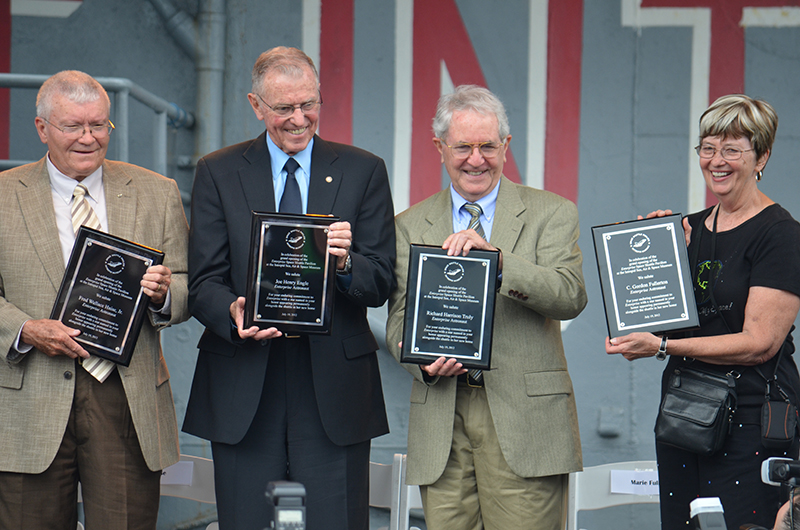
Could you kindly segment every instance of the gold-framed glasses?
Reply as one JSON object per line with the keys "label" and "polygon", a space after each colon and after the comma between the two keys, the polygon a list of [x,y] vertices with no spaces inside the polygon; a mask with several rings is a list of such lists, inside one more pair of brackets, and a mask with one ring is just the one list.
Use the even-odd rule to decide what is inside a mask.
{"label": "gold-framed glasses", "polygon": [[272,106],[267,103],[259,94],[255,94],[272,112],[281,117],[288,117],[295,113],[295,109],[300,109],[304,115],[314,112],[319,109],[323,102],[320,94],[319,100],[310,100],[297,105],[283,104],[279,104]]}
{"label": "gold-framed glasses", "polygon": [[501,151],[504,143],[487,142],[465,143],[459,143],[454,145],[450,145],[443,142],[451,151],[454,158],[459,159],[465,159],[471,156],[474,150],[477,148],[484,159],[491,159],[497,157]]}
{"label": "gold-framed glasses", "polygon": [[96,139],[102,139],[108,136],[115,127],[110,120],[104,124],[96,124],[86,125],[72,124],[61,126],[59,126],[42,117],[41,119],[62,133],[66,138],[75,140],[83,137],[88,129],[89,133]]}
{"label": "gold-framed glasses", "polygon": [[700,145],[695,147],[695,149],[701,159],[711,159],[719,152],[724,160],[729,161],[740,160],[744,152],[753,151],[755,149],[746,149],[744,150],[732,147],[726,147],[718,149],[710,145]]}

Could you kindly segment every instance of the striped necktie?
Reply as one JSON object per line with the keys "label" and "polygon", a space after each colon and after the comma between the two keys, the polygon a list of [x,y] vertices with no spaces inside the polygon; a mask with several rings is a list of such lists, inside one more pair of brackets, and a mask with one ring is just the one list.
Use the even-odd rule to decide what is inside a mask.
{"label": "striped necktie", "polygon": [[[73,229],[76,234],[81,226],[85,226],[89,228],[100,230],[101,226],[98,216],[86,199],[87,189],[83,184],[78,184],[73,191],[73,201],[71,209],[71,213]],[[96,356],[92,356],[87,359],[80,360],[82,367],[100,382],[105,381],[115,368],[115,364],[108,360]]]}
{"label": "striped necktie", "polygon": [[[472,216],[467,229],[473,229],[481,238],[485,239],[485,233],[480,222],[480,215],[483,213],[480,205],[476,203],[466,203],[462,207]],[[482,369],[468,369],[468,376],[478,383],[482,383],[483,379]]]}

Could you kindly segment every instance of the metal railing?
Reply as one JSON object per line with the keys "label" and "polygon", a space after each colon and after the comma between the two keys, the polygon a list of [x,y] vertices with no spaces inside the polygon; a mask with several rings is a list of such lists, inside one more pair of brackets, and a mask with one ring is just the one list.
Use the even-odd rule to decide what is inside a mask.
{"label": "metal railing", "polygon": [[[152,109],[155,113],[153,127],[153,152],[154,160],[152,170],[163,175],[167,174],[167,137],[168,125],[177,128],[192,128],[196,122],[193,114],[155,95],[126,78],[113,78],[99,77],[95,79],[109,92],[114,93],[115,101],[114,123],[118,161],[129,162],[129,99],[132,97]],[[0,73],[0,88],[39,88],[50,76],[45,75]],[[0,160],[0,171],[31,162],[22,160]]]}

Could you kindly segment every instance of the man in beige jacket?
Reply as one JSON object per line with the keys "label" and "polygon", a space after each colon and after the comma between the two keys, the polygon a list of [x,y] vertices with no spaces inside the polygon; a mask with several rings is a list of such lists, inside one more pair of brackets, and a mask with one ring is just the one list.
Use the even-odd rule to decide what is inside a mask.
{"label": "man in beige jacket", "polygon": [[[105,160],[111,130],[109,97],[99,83],[83,72],[63,71],[48,79],[39,91],[35,123],[42,142],[48,145],[48,156],[37,162],[0,173],[0,438],[0,528],[34,530],[74,530],[77,525],[77,484],[81,482],[87,527],[107,530],[156,528],[161,470],[178,460],[177,427],[167,368],[162,354],[158,332],[164,327],[187,319],[187,226],[176,182],[133,165]],[[76,210],[78,205],[108,233],[164,251],[163,265],[149,267],[140,282],[151,302],[129,366],[116,366],[102,383],[85,369],[90,354],[78,343],[79,331],[49,318],[73,243],[75,227],[83,223]]]}
{"label": "man in beige jacket", "polygon": [[561,340],[560,320],[575,318],[587,304],[578,245],[578,211],[573,203],[554,194],[515,184],[501,175],[511,136],[503,104],[490,91],[474,86],[462,86],[440,99],[434,123],[435,140],[452,185],[397,216],[397,289],[390,299],[386,341],[397,359],[405,315],[409,249],[411,243],[441,246],[451,255],[467,255],[471,249],[500,250],[501,285],[496,302],[490,370],[474,378],[454,359],[440,358],[428,366],[404,365],[413,375],[409,427],[407,483],[420,485],[428,529],[513,529],[561,530],[564,526],[568,473],[582,469],[581,450],[575,401]]}

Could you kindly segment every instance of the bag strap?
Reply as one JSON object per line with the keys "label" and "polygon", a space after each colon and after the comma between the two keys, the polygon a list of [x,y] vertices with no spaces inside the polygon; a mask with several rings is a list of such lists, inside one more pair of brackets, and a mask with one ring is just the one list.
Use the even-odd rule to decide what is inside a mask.
{"label": "bag strap", "polygon": [[775,356],[776,360],[771,379],[768,379],[761,370],[761,366],[753,366],[753,368],[766,383],[765,398],[765,402],[770,400],[771,389],[770,386],[773,382],[779,393],[785,402],[790,403],[789,397],[781,387],[777,380],[777,374],[786,341],[784,341],[779,350],[778,354]]}

